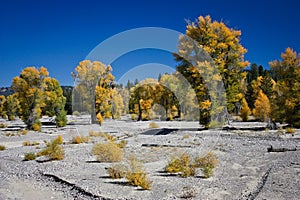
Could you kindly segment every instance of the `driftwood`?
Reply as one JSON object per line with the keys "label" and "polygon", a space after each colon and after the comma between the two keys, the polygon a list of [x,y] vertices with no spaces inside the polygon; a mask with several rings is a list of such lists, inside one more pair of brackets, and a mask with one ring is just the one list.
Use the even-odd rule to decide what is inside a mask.
{"label": "driftwood", "polygon": [[268,150],[266,151],[271,152],[280,152],[293,151],[297,151],[297,149],[295,148],[288,148],[284,147],[278,148],[274,148],[272,145],[266,149]]}

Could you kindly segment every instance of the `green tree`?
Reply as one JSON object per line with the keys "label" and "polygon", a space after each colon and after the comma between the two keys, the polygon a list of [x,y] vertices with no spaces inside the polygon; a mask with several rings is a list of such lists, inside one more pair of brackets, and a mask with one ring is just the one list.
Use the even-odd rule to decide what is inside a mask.
{"label": "green tree", "polygon": [[261,80],[261,82],[260,89],[264,92],[262,93],[266,94],[269,99],[271,99],[274,92],[274,81],[271,76],[269,72],[267,71],[265,71],[264,75]]}
{"label": "green tree", "polygon": [[6,118],[6,110],[4,106],[5,98],[5,96],[4,95],[0,95],[0,115],[2,118]]}
{"label": "green tree", "polygon": [[17,115],[18,115],[19,107],[19,102],[15,94],[10,94],[12,95],[7,96],[5,101],[4,102],[3,107],[4,105],[4,109],[6,112],[6,114],[8,118],[10,121],[14,120]]}
{"label": "green tree", "polygon": [[67,113],[67,114],[72,115],[73,111],[72,113],[72,92],[73,88],[70,86],[61,86],[63,91],[63,95],[66,99],[65,110]]}
{"label": "green tree", "polygon": [[272,118],[278,121],[288,123],[296,127],[300,127],[300,54],[298,54],[290,48],[287,48],[284,53],[281,54],[281,60],[276,60],[269,63],[271,68],[271,72],[277,82],[276,85],[276,90],[275,95],[274,102],[272,102]]}
{"label": "green tree", "polygon": [[66,99],[63,95],[63,91],[61,87],[60,88],[60,84],[56,79],[48,77],[47,77],[44,79],[43,88],[43,101],[42,111],[43,115],[47,115],[53,117],[51,116],[56,116],[60,115],[61,117],[63,116],[59,113],[63,110],[64,110]]}

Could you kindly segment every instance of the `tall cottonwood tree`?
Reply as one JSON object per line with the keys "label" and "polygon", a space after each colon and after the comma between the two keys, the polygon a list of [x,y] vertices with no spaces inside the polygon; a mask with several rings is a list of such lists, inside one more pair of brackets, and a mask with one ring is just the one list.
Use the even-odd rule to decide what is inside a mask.
{"label": "tall cottonwood tree", "polygon": [[[18,113],[29,129],[38,131],[41,127],[40,119],[43,113],[52,114],[57,116],[62,114],[60,113],[64,111],[64,98],[62,95],[62,90],[57,80],[49,77],[49,73],[45,67],[41,67],[38,69],[34,67],[27,67],[21,72],[20,76],[18,76],[13,79],[12,88],[14,90],[16,98],[18,99],[20,108]],[[66,116],[59,119],[66,121]]]}
{"label": "tall cottonwood tree", "polygon": [[[190,22],[187,24],[186,35],[188,36],[198,43],[211,57],[221,76],[226,91],[227,107],[229,112],[233,112],[235,108],[235,103],[240,101],[242,96],[242,92],[241,81],[246,78],[246,73],[242,71],[250,63],[244,60],[244,54],[248,51],[241,45],[240,41],[241,31],[235,30],[228,27],[222,22],[212,21],[209,15],[205,17],[200,16],[196,22]],[[196,92],[198,100],[202,111],[200,114],[205,116],[200,117],[200,123],[207,124],[210,119],[208,112],[211,110],[210,105],[211,105],[207,84],[201,76],[203,75],[190,63],[182,56],[181,57],[180,52],[174,54],[176,60],[180,63],[177,69],[180,73],[184,75],[192,85]],[[200,105],[205,105],[202,109]],[[203,73],[206,73],[205,68]]]}
{"label": "tall cottonwood tree", "polygon": [[83,60],[79,64],[75,69],[76,73],[72,74],[75,79],[76,83],[73,93],[74,91],[75,98],[73,98],[73,111],[88,111],[91,115],[92,123],[102,123],[104,118],[111,117],[112,111],[112,103],[114,87],[114,77],[111,73],[112,69],[110,65],[107,66],[101,62],[97,61],[92,62],[89,60]]}
{"label": "tall cottonwood tree", "polygon": [[281,54],[281,60],[276,60],[269,63],[271,68],[271,72],[273,76],[276,81],[276,91],[274,100],[272,103],[272,116],[275,120],[288,123],[296,127],[300,127],[300,55],[291,48],[287,48],[284,53]]}

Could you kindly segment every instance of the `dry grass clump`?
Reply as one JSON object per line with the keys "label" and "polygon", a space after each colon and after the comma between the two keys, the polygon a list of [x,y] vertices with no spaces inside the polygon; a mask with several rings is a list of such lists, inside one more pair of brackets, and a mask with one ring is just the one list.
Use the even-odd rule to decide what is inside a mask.
{"label": "dry grass clump", "polygon": [[290,128],[286,128],[286,133],[291,134],[293,135],[296,131],[294,128],[288,127]]}
{"label": "dry grass clump", "polygon": [[95,132],[91,130],[90,132],[89,130],[89,136],[92,137],[101,137],[105,134],[102,132]]}
{"label": "dry grass clump", "polygon": [[183,139],[187,139],[191,136],[188,134],[184,134],[182,138]]}
{"label": "dry grass clump", "polygon": [[218,159],[217,158],[213,153],[210,152],[203,157],[199,157],[195,159],[195,166],[203,169],[202,170],[202,171],[205,178],[208,178],[212,176],[213,174],[213,168],[217,167],[219,163]]}
{"label": "dry grass clump", "polygon": [[168,163],[165,168],[165,171],[169,173],[180,173],[178,174],[182,177],[196,176],[196,168],[202,168],[203,173],[205,178],[210,178],[213,174],[213,168],[214,168],[218,165],[218,161],[216,157],[213,153],[209,153],[203,157],[196,157],[192,162],[191,157],[191,156],[185,153],[184,153],[180,155],[181,156],[171,158],[171,159]]}
{"label": "dry grass clump", "polygon": [[175,157],[171,158],[171,159],[165,168],[166,172],[171,173],[179,173],[180,176],[185,177],[193,176],[196,174],[196,170],[195,166],[191,163],[191,159],[189,154],[184,153],[179,156],[180,157]]}
{"label": "dry grass clump", "polygon": [[75,116],[80,116],[81,115],[79,111],[75,111],[71,114]]}
{"label": "dry grass clump", "polygon": [[107,133],[102,133],[104,134],[100,136],[102,137],[109,141],[113,142],[117,141],[117,138],[114,136]]}
{"label": "dry grass clump", "polygon": [[2,123],[0,124],[0,128],[7,128],[7,125]]}
{"label": "dry grass clump", "polygon": [[149,128],[159,128],[160,127],[157,123],[153,122],[150,122],[149,124]]}
{"label": "dry grass clump", "polygon": [[21,135],[27,135],[28,131],[29,130],[24,129],[17,132],[20,132]]}
{"label": "dry grass clump", "polygon": [[63,140],[62,135],[58,135],[56,138],[56,139],[58,143],[59,144],[63,144]]}
{"label": "dry grass clump", "polygon": [[128,142],[126,140],[122,140],[118,143],[116,143],[118,147],[123,149],[124,147],[125,149],[125,145],[126,146]]}
{"label": "dry grass clump", "polygon": [[61,146],[61,140],[59,136],[58,137],[50,142],[46,142],[46,148],[45,148],[39,152],[38,152],[37,156],[45,156],[49,158],[51,160],[60,160],[64,159],[64,157],[65,153],[63,148]]}
{"label": "dry grass clump", "polygon": [[106,169],[106,171],[109,175],[111,178],[116,179],[124,178],[126,175],[126,167],[124,165],[120,164],[116,164],[114,165],[113,165],[110,167]]}
{"label": "dry grass clump", "polygon": [[26,153],[24,157],[24,161],[26,161],[35,160],[36,158],[36,154],[34,153]]}
{"label": "dry grass clump", "polygon": [[152,181],[148,180],[147,175],[144,169],[143,168],[142,163],[135,158],[136,157],[130,157],[128,161],[128,167],[126,175],[126,179],[127,179],[129,184],[134,186],[138,186],[146,190],[147,190],[151,189]]}
{"label": "dry grass clump", "polygon": [[7,148],[3,145],[0,145],[0,151],[2,151],[6,149]]}
{"label": "dry grass clump", "polygon": [[104,143],[95,144],[92,150],[92,152],[95,156],[96,155],[98,161],[101,162],[118,162],[122,160],[123,152],[124,151],[113,142],[109,141]]}
{"label": "dry grass clump", "polygon": [[141,162],[137,160],[135,156],[130,156],[127,161],[126,164],[116,164],[106,169],[106,170],[110,177],[114,179],[123,178],[125,177],[130,185],[140,187],[143,189],[147,190],[151,189],[152,181],[148,180],[147,175],[143,167]]}
{"label": "dry grass clump", "polygon": [[25,141],[23,142],[23,146],[36,146],[40,144],[39,142],[35,142]]}
{"label": "dry grass clump", "polygon": [[117,142],[117,138],[114,136],[107,133],[101,132],[99,132],[89,131],[89,136],[94,137],[102,137],[109,141],[115,142],[116,140]]}
{"label": "dry grass clump", "polygon": [[74,144],[87,143],[90,141],[90,138],[86,136],[74,136],[71,141],[71,144]]}

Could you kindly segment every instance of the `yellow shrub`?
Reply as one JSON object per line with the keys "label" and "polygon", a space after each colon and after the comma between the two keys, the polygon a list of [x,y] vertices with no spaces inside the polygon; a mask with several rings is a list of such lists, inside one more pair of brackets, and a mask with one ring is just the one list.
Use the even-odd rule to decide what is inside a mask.
{"label": "yellow shrub", "polygon": [[157,123],[153,122],[150,122],[149,127],[150,128],[159,128],[160,127]]}
{"label": "yellow shrub", "polygon": [[202,168],[203,173],[205,178],[208,178],[212,176],[213,174],[213,168],[215,168],[218,164],[219,163],[217,158],[213,153],[209,152],[208,154],[203,157],[197,158],[195,160],[195,166],[198,167]]}
{"label": "yellow shrub", "polygon": [[7,148],[3,145],[0,145],[0,151],[2,151],[6,149]]}
{"label": "yellow shrub", "polygon": [[294,134],[296,132],[294,128],[286,128],[286,133]]}
{"label": "yellow shrub", "polygon": [[36,158],[36,154],[34,153],[26,153],[24,157],[24,161],[26,161],[35,160]]}
{"label": "yellow shrub", "polygon": [[123,140],[118,143],[117,144],[118,147],[121,148],[125,148],[126,144],[127,146],[127,141]]}
{"label": "yellow shrub", "polygon": [[128,179],[129,184],[135,186],[139,186],[146,190],[147,190],[151,189],[152,181],[151,181],[147,179],[147,175],[143,168],[141,163],[134,157],[133,157],[129,159],[129,165],[128,170],[126,176],[127,181]]}
{"label": "yellow shrub", "polygon": [[196,171],[195,167],[191,164],[190,157],[188,154],[182,153],[179,157],[171,159],[165,168],[166,172],[171,173],[180,173],[180,176],[184,177],[193,176],[195,175]]}
{"label": "yellow shrub", "polygon": [[111,178],[115,179],[124,178],[126,175],[126,167],[124,165],[118,164],[116,164],[106,169],[107,172]]}
{"label": "yellow shrub", "polygon": [[97,160],[101,162],[117,162],[122,160],[123,150],[120,148],[114,143],[110,141],[107,142],[94,145],[93,150],[92,148],[92,153],[97,156]]}
{"label": "yellow shrub", "polygon": [[32,125],[32,129],[35,131],[41,131],[41,125],[38,123],[36,123]]}
{"label": "yellow shrub", "polygon": [[90,138],[89,137],[81,136],[74,136],[71,141],[72,145],[73,144],[88,143],[90,140]]}
{"label": "yellow shrub", "polygon": [[50,142],[48,142],[46,143],[47,147],[39,152],[38,152],[37,156],[45,156],[49,158],[51,160],[62,160],[64,158],[65,152],[64,154],[64,149],[61,147],[59,139],[56,138]]}
{"label": "yellow shrub", "polygon": [[23,144],[23,146],[35,146],[41,144],[38,142],[34,142],[24,141]]}
{"label": "yellow shrub", "polygon": [[62,135],[58,135],[56,138],[56,139],[58,143],[59,144],[63,144],[63,140]]}

